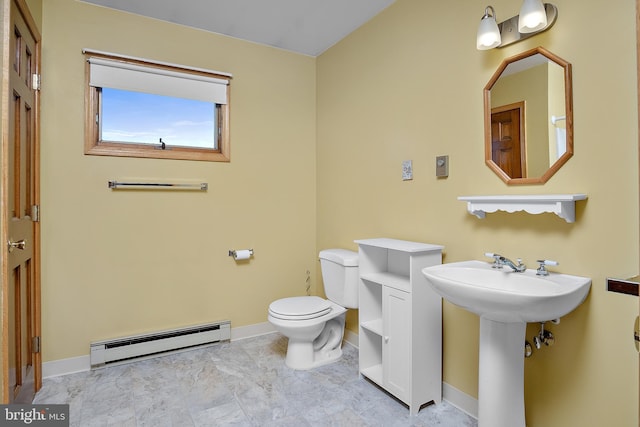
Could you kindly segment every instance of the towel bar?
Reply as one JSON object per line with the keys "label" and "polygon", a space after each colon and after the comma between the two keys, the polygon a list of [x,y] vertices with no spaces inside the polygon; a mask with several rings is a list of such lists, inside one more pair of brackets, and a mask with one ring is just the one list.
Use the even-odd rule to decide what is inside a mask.
{"label": "towel bar", "polygon": [[172,189],[193,190],[208,191],[208,183],[195,183],[191,184],[187,183],[162,183],[128,182],[108,181],[108,187],[111,189]]}

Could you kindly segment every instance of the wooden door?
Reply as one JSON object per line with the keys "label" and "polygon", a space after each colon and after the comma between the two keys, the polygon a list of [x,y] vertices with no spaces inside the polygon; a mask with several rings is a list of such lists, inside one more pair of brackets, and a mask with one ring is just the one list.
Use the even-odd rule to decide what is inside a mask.
{"label": "wooden door", "polygon": [[525,168],[526,164],[524,144],[524,132],[521,131],[524,124],[524,102],[516,104],[492,109],[491,120],[492,158],[493,162],[511,178],[522,178],[526,177]]}
{"label": "wooden door", "polygon": [[39,94],[35,87],[39,72],[40,36],[24,0],[3,0],[3,5],[10,1],[10,15],[4,17],[3,25],[4,33],[3,38],[5,48],[3,57],[4,76],[9,75],[8,81],[3,77],[2,120],[2,260],[2,324],[3,402],[30,403],[41,384],[40,331],[40,316],[39,207]]}

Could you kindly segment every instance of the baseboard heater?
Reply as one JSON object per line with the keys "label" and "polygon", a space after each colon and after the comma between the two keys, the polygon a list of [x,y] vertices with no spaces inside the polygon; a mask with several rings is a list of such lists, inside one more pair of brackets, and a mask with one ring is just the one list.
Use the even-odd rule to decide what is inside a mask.
{"label": "baseboard heater", "polygon": [[90,343],[90,357],[91,369],[113,365],[156,356],[161,354],[206,346],[221,342],[230,340],[230,321],[219,322],[151,333]]}

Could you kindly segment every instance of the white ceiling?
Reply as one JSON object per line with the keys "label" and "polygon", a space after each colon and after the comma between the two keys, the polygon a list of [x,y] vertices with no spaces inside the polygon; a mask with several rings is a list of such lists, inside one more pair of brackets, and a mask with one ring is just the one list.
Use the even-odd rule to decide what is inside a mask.
{"label": "white ceiling", "polygon": [[83,0],[81,1],[196,28],[316,57],[372,18],[396,0]]}

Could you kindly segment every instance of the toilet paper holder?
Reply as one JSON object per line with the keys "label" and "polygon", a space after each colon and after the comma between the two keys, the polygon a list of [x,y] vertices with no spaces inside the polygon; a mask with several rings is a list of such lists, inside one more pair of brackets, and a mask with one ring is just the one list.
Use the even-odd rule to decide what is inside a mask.
{"label": "toilet paper holder", "polygon": [[[245,251],[249,251],[248,252],[249,257],[252,257],[254,254],[254,250],[252,249],[247,249],[243,250],[229,250],[228,256],[229,254],[229,256],[235,258],[233,259],[238,259],[239,253],[245,253]],[[246,259],[241,257],[240,257],[240,259]]]}

